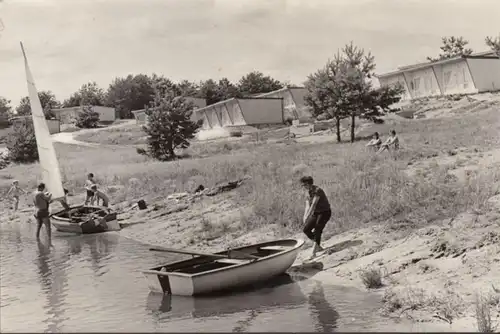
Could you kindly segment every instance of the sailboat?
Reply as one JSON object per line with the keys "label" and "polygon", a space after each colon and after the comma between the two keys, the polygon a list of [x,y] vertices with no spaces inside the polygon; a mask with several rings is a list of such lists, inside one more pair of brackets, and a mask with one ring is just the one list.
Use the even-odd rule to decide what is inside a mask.
{"label": "sailboat", "polygon": [[21,48],[24,58],[25,67],[29,98],[31,107],[32,117],[43,180],[47,189],[52,195],[53,201],[59,201],[66,208],[51,215],[52,220],[52,224],[58,231],[65,232],[83,234],[104,232],[109,231],[116,231],[121,229],[117,219],[117,214],[109,208],[96,206],[79,205],[71,207],[66,204],[66,199],[58,160],[38,94],[32,74],[28,64],[26,53],[21,41]]}

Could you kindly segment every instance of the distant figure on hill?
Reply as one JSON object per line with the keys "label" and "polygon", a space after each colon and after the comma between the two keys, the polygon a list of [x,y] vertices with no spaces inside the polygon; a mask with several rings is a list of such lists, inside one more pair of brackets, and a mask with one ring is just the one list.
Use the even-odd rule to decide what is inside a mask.
{"label": "distant figure on hill", "polygon": [[399,140],[396,134],[395,130],[391,130],[391,134],[389,138],[383,143],[377,153],[378,154],[384,151],[385,150],[389,150],[389,148],[392,144],[393,145],[395,150],[399,149]]}
{"label": "distant figure on hill", "polygon": [[19,182],[16,180],[14,180],[11,187],[7,193],[7,198],[9,195],[13,197],[12,198],[14,206],[14,211],[16,211],[18,210],[19,202],[19,198],[21,194],[27,194],[27,192],[19,186]]}
{"label": "distant figure on hill", "polygon": [[47,233],[49,240],[49,244],[52,245],[51,238],[51,229],[49,208],[52,196],[52,194],[45,192],[45,183],[40,183],[34,193],[33,201],[36,208],[35,217],[37,221],[37,226],[36,237],[38,242],[40,239],[40,232],[43,225],[45,225]]}
{"label": "distant figure on hill", "polygon": [[102,201],[102,206],[107,207],[109,206],[109,199],[107,195],[97,189],[97,185],[94,184],[91,188],[96,198],[96,203],[98,206],[101,199]]}
{"label": "distant figure on hill", "polygon": [[86,197],[85,201],[85,205],[89,205],[87,204],[93,205],[95,200],[95,195],[93,191],[92,192],[92,187],[96,184],[94,179],[94,175],[93,173],[89,173],[86,182],[85,180]]}
{"label": "distant figure on hill", "polygon": [[305,225],[303,229],[304,234],[311,240],[315,242],[311,258],[315,257],[316,253],[324,250],[321,246],[321,238],[323,230],[331,216],[331,207],[324,191],[314,184],[314,179],[310,176],[305,176],[300,179],[301,184],[308,192],[308,197],[305,208],[303,219]]}
{"label": "distant figure on hill", "polygon": [[366,146],[367,147],[371,147],[377,151],[379,150],[382,144],[382,142],[379,136],[379,133],[377,132],[375,132],[372,139],[370,140]]}

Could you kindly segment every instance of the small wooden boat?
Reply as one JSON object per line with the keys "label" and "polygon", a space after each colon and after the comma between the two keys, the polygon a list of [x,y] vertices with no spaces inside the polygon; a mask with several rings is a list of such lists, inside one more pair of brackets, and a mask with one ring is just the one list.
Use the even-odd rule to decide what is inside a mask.
{"label": "small wooden boat", "polygon": [[110,208],[94,206],[87,206],[81,205],[73,207],[69,210],[62,210],[51,215],[51,222],[57,231],[69,233],[84,234],[100,233],[110,231],[119,231],[121,228],[117,219],[117,213]]}
{"label": "small wooden boat", "polygon": [[[28,64],[27,56],[22,43],[20,44],[24,59],[27,84],[33,124],[39,157],[42,177],[47,189],[52,195],[52,201],[66,202],[61,173],[55,149],[51,137],[32,74]],[[120,230],[120,226],[116,218],[116,213],[107,208],[90,206],[76,206],[66,211],[61,211],[56,213],[51,216],[53,224],[58,231],[74,233],[96,233],[100,232]]]}
{"label": "small wooden boat", "polygon": [[298,239],[284,239],[275,241],[262,243],[238,248],[211,254],[157,247],[150,250],[193,255],[192,259],[176,262],[142,271],[148,281],[150,292],[188,296],[207,294],[263,282],[271,278],[284,273],[291,267],[305,241]]}

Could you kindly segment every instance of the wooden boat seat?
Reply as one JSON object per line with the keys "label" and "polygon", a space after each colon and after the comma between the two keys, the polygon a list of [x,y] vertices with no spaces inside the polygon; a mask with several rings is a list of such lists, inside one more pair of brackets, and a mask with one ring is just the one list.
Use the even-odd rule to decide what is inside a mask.
{"label": "wooden boat seat", "polygon": [[274,246],[265,246],[258,248],[261,250],[269,250],[282,251],[290,249],[290,247],[285,246],[281,246],[278,245]]}
{"label": "wooden boat seat", "polygon": [[220,263],[235,264],[241,264],[248,263],[252,260],[236,259],[232,259],[226,258],[228,259],[218,259],[214,261]]}

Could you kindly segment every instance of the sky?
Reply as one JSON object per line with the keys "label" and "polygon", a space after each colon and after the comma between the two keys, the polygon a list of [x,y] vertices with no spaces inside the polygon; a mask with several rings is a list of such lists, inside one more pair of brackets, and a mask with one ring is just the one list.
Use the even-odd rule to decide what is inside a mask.
{"label": "sky", "polygon": [[236,0],[0,0],[0,96],[10,99],[15,106],[22,96],[28,95],[19,41],[23,42],[38,90],[52,90],[59,100],[64,100],[84,83],[95,81],[105,89],[115,77],[141,73],[159,73],[176,81],[185,79],[198,81],[226,77],[235,82],[249,71],[258,70],[277,79],[301,85],[309,75],[325,64],[338,50],[351,41],[373,54],[377,65],[376,72],[381,73],[392,70],[399,66],[425,61],[425,57],[438,55],[442,36],[464,36],[475,51],[485,51],[484,37],[498,35],[500,28],[500,0]]}

